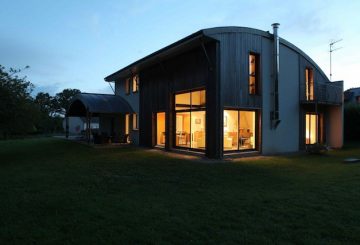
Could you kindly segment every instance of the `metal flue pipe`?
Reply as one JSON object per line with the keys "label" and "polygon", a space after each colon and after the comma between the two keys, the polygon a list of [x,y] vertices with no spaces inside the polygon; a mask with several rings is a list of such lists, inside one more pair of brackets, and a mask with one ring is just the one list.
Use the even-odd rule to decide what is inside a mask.
{"label": "metal flue pipe", "polygon": [[279,115],[279,74],[280,70],[279,63],[279,42],[278,29],[280,24],[278,23],[274,23],[273,25],[272,23],[273,31],[273,76],[274,80],[273,87],[273,104],[271,114],[271,127],[275,130],[281,121]]}

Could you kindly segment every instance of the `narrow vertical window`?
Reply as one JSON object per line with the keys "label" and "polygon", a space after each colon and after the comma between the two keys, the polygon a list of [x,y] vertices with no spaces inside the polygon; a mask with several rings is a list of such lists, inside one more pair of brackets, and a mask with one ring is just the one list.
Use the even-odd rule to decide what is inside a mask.
{"label": "narrow vertical window", "polygon": [[132,92],[134,93],[138,92],[139,88],[139,77],[140,76],[136,75],[134,77],[133,75],[132,82]]}
{"label": "narrow vertical window", "polygon": [[258,82],[259,72],[259,55],[254,53],[250,53],[249,56],[249,94],[256,95],[254,94],[258,94],[258,86],[259,80]]}
{"label": "narrow vertical window", "polygon": [[134,113],[133,116],[133,130],[138,130],[138,117],[137,113]]}
{"label": "narrow vertical window", "polygon": [[308,144],[314,144],[318,143],[318,115],[314,114],[306,114],[306,121],[305,119],[306,126],[305,139],[306,139],[305,143]]}
{"label": "narrow vertical window", "polygon": [[129,94],[130,92],[130,78],[127,78],[125,81],[125,94]]}
{"label": "narrow vertical window", "polygon": [[125,117],[125,134],[128,135],[129,135],[130,121],[130,114],[126,114]]}
{"label": "narrow vertical window", "polygon": [[306,100],[314,100],[314,83],[313,70],[310,68],[306,68],[305,70],[306,88]]}
{"label": "narrow vertical window", "polygon": [[156,124],[157,130],[156,145],[161,146],[165,146],[166,136],[166,129],[165,125],[166,121],[166,116],[165,112],[158,112],[156,115]]}

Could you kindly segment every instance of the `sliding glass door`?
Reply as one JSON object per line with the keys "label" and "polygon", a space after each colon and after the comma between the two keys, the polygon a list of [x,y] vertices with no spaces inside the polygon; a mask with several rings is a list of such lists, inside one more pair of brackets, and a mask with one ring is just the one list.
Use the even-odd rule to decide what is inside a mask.
{"label": "sliding glass door", "polygon": [[175,146],[184,148],[205,150],[205,146],[206,138],[206,110],[206,97],[205,90],[198,90],[185,93],[180,93],[175,95],[175,118],[176,122],[175,135]]}
{"label": "sliding glass door", "polygon": [[256,111],[236,110],[224,110],[224,126],[223,147],[224,151],[245,150],[255,150],[256,148],[258,121]]}

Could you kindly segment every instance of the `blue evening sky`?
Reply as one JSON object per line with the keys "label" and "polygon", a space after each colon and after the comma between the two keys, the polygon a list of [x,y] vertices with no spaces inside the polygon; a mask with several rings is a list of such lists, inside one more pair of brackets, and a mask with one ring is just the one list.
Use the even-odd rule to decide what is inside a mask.
{"label": "blue evening sky", "polygon": [[291,42],[304,51],[318,63],[325,73],[329,75],[329,60],[328,45],[330,40],[343,39],[337,46],[342,48],[334,53],[333,80],[345,80],[345,88],[360,86],[360,0],[334,1],[305,0],[301,1],[270,1],[210,0],[206,1],[184,0],[143,0],[123,1],[67,0],[0,0],[0,64],[7,67],[20,68],[30,64],[30,68],[22,73],[37,86],[36,91],[45,91],[53,94],[65,88],[77,88],[85,92],[111,93],[110,87],[102,78],[134,61],[203,28],[219,26],[244,26],[271,31],[271,24],[278,21],[281,25],[279,31],[280,36]]}

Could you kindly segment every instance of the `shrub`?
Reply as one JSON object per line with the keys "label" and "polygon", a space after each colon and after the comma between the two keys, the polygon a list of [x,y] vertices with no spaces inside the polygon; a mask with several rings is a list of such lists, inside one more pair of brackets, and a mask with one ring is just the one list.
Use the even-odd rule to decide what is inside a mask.
{"label": "shrub", "polygon": [[352,140],[350,141],[360,140],[360,105],[356,104],[346,104],[344,108],[344,134],[345,140]]}

